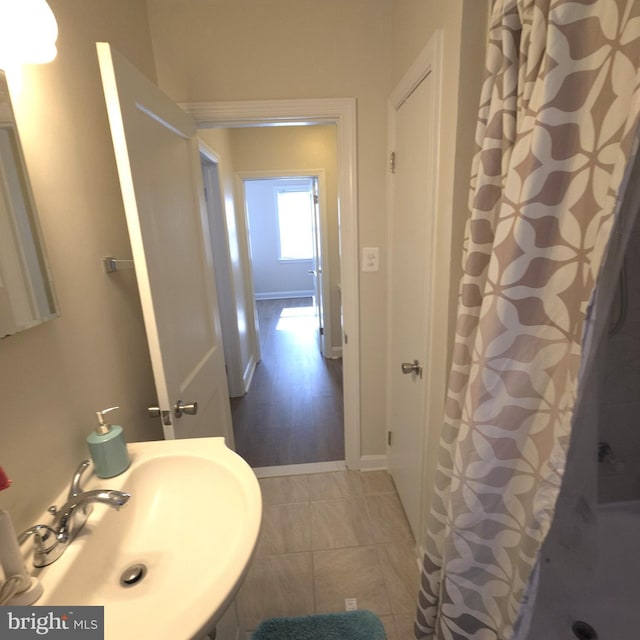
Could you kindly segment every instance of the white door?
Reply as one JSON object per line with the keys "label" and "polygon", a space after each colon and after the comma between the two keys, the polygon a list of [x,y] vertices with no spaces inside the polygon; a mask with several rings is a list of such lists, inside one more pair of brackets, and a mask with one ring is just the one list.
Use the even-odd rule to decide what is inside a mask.
{"label": "white door", "polygon": [[325,357],[329,355],[327,352],[327,344],[325,330],[324,298],[323,291],[324,284],[323,263],[321,232],[321,221],[319,197],[318,179],[313,177],[312,184],[312,208],[313,222],[312,226],[313,234],[313,263],[311,274],[313,279],[314,295],[314,303],[316,315],[318,323],[318,343],[320,351]]}
{"label": "white door", "polygon": [[233,448],[233,436],[210,245],[204,241],[208,226],[195,124],[193,119],[172,102],[121,55],[106,43],[97,43],[99,62],[136,272],[165,439],[223,435]]}
{"label": "white door", "polygon": [[392,128],[395,132],[395,167],[392,176],[392,211],[390,249],[390,276],[389,421],[388,465],[415,537],[419,541],[421,516],[423,467],[426,419],[426,386],[429,382],[425,375],[428,360],[430,282],[435,275],[430,270],[433,210],[430,187],[434,169],[432,135],[432,77],[428,74],[400,101],[394,105],[391,115]]}

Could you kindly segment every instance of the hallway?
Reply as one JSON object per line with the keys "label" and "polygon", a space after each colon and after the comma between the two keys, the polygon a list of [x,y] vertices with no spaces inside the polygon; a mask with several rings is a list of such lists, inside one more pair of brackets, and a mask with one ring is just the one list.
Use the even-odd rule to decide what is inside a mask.
{"label": "hallway", "polygon": [[342,359],[324,359],[319,351],[315,316],[311,298],[257,300],[262,359],[256,368],[249,392],[244,397],[230,399],[237,452],[254,468],[261,467],[344,460],[344,428],[342,382]]}

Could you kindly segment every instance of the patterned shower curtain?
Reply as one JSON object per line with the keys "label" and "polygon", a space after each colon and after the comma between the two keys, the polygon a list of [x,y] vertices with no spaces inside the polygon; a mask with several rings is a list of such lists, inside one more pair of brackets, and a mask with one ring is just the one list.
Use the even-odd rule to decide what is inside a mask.
{"label": "patterned shower curtain", "polygon": [[629,166],[636,153],[640,108],[640,0],[494,0],[487,49],[487,75],[483,86],[476,138],[478,150],[474,161],[456,335],[416,619],[415,632],[418,640],[510,640],[532,606],[536,560],[551,524],[564,472],[580,380],[585,322],[625,188]]}

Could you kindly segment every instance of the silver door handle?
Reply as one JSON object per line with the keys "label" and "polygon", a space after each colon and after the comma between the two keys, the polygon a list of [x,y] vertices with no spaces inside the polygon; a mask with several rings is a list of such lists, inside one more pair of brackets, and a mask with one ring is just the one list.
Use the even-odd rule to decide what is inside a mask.
{"label": "silver door handle", "polygon": [[189,404],[185,404],[180,400],[175,404],[174,410],[176,418],[180,418],[183,414],[190,415],[197,415],[198,406],[197,401]]}
{"label": "silver door handle", "polygon": [[401,366],[403,374],[407,374],[416,373],[422,379],[422,373],[423,369],[418,360],[414,360],[413,363],[405,362]]}
{"label": "silver door handle", "polygon": [[152,418],[156,418],[161,416],[161,411],[160,407],[155,406],[151,406],[147,408],[148,415]]}

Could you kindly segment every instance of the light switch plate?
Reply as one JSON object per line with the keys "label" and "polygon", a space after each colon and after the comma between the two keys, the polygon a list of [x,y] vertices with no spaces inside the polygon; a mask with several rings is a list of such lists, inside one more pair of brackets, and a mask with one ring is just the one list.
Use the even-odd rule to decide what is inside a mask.
{"label": "light switch plate", "polygon": [[375,272],[379,270],[379,256],[380,252],[379,247],[364,247],[362,250],[362,272]]}

